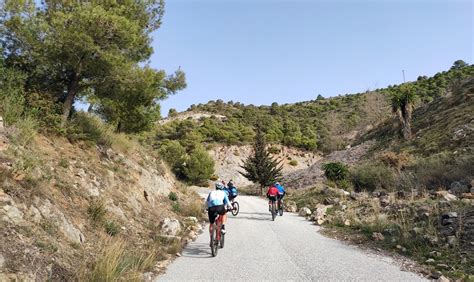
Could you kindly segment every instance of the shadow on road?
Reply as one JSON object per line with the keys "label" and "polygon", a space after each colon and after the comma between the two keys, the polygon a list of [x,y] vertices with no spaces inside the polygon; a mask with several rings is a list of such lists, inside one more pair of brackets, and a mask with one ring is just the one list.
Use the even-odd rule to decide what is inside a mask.
{"label": "shadow on road", "polygon": [[[241,212],[238,214],[254,215],[260,215],[267,216],[271,216],[270,212],[261,213],[257,212]],[[238,215],[237,216],[238,218]]]}
{"label": "shadow on road", "polygon": [[196,243],[188,245],[183,251],[182,254],[183,257],[200,258],[212,258],[211,251],[208,243]]}
{"label": "shadow on road", "polygon": [[257,217],[241,216],[233,217],[232,220],[237,219],[243,220],[241,219],[251,220],[268,221],[272,220],[271,219],[271,215],[269,215],[267,214],[268,217]]}

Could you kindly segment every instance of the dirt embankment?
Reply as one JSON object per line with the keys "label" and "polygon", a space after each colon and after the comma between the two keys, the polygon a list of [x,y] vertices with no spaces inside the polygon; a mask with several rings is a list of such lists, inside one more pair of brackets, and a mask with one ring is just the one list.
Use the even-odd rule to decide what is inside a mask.
{"label": "dirt embankment", "polygon": [[[136,266],[136,273],[148,271],[159,271],[159,263],[176,254],[191,229],[191,225],[198,224],[197,219],[188,217],[200,211],[199,204],[195,205],[198,196],[181,186],[162,163],[137,144],[124,150],[119,150],[81,143],[72,144],[66,138],[37,136],[27,147],[13,143],[16,132],[0,127],[0,180],[2,184],[0,192],[0,280],[61,280],[92,279],[90,275],[100,277],[108,270],[100,267],[107,264],[113,273],[115,268],[107,262],[109,252],[115,252],[117,264],[130,265],[126,272]],[[137,276],[126,276],[131,279]]]}

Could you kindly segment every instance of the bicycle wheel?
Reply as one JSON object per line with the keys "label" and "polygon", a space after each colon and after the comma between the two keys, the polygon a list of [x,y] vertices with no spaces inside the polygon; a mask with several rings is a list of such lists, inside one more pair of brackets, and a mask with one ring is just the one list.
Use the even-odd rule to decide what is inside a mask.
{"label": "bicycle wheel", "polygon": [[239,212],[239,203],[237,202],[233,202],[232,205],[233,209],[232,210],[232,214],[233,216],[237,216],[237,215]]}
{"label": "bicycle wheel", "polygon": [[220,239],[220,248],[224,248],[225,234],[221,234]]}
{"label": "bicycle wheel", "polygon": [[218,229],[216,225],[214,225],[212,234],[211,239],[210,245],[211,247],[211,252],[213,257],[217,256],[218,250],[218,246],[217,235]]}
{"label": "bicycle wheel", "polygon": [[283,212],[284,206],[283,208],[283,203],[281,200],[279,203],[279,207],[278,211],[280,216],[284,215],[283,214]]}
{"label": "bicycle wheel", "polygon": [[276,213],[275,201],[272,201],[272,213],[271,211],[272,215],[272,221],[274,221],[276,216],[277,212]]}

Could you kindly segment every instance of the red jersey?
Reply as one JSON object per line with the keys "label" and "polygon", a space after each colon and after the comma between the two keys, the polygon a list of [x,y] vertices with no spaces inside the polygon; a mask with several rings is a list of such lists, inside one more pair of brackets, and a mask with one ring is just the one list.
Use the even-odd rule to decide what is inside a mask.
{"label": "red jersey", "polygon": [[270,186],[267,192],[268,197],[269,196],[277,196],[278,194],[278,189],[274,186]]}

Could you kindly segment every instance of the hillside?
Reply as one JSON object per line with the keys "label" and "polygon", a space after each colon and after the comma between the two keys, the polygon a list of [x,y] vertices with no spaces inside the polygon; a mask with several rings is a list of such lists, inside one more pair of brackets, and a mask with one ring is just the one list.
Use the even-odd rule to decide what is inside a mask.
{"label": "hillside", "polygon": [[[193,105],[185,112],[177,116],[195,116],[205,112],[198,120],[192,119],[175,118],[158,128],[158,139],[174,139],[185,138],[188,133],[193,139],[202,142],[215,142],[230,145],[251,143],[254,134],[253,126],[258,120],[263,124],[268,142],[290,146],[311,151],[317,151],[330,152],[343,149],[348,145],[356,143],[368,132],[373,130],[383,123],[393,119],[390,102],[391,95],[400,89],[402,84],[363,93],[349,94],[325,99],[321,96],[315,100],[290,104],[279,105],[273,102],[270,106],[261,106],[247,105],[237,102],[211,101],[205,104]],[[438,73],[432,77],[420,76],[417,81],[405,83],[412,86],[418,97],[416,108],[425,108],[435,101],[452,93],[458,89],[462,81],[474,75],[474,67],[458,60],[450,70]],[[393,135],[387,135],[386,138],[398,135],[396,131]],[[178,129],[186,128],[186,132]],[[208,117],[209,113],[216,115]]]}
{"label": "hillside", "polygon": [[109,281],[119,277],[137,281],[142,280],[142,272],[159,272],[166,261],[178,253],[188,237],[194,238],[199,227],[196,217],[201,218],[202,204],[197,195],[183,186],[155,154],[139,144],[120,135],[101,136],[110,145],[96,145],[81,141],[72,141],[58,136],[29,135],[26,127],[5,127],[0,128],[0,172],[2,187],[0,191],[0,236],[2,240],[0,247],[0,281],[12,280],[21,281],[48,280],[59,281],[82,280]]}

